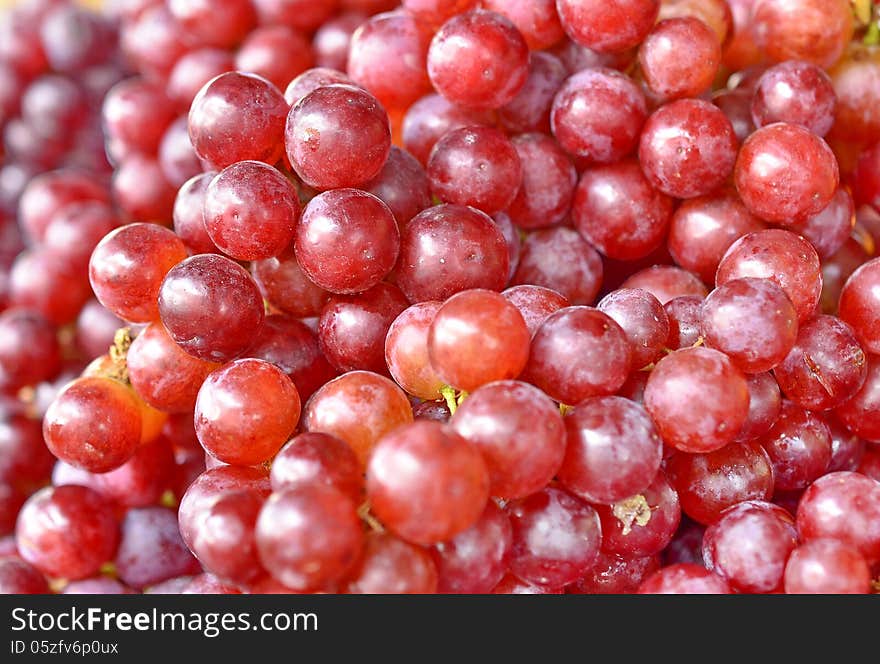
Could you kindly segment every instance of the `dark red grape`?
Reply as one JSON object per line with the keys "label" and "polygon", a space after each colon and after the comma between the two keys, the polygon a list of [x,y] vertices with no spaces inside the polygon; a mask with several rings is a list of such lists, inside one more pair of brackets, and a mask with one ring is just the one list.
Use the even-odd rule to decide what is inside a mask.
{"label": "dark red grape", "polygon": [[258,288],[245,269],[228,259],[214,254],[201,254],[189,258],[179,263],[167,273],[159,291],[158,306],[162,322],[171,337],[187,352],[201,359],[215,362],[231,360],[250,346],[259,332],[265,317],[262,299]]}

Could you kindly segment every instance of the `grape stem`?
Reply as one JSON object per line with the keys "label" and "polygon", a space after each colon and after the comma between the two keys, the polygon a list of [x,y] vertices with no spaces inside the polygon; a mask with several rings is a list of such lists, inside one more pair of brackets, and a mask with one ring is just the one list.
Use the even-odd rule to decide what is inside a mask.
{"label": "grape stem", "polygon": [[384,528],[380,522],[370,513],[370,505],[367,500],[358,507],[357,513],[360,519],[364,521],[374,532],[384,532]]}
{"label": "grape stem", "polygon": [[454,388],[448,385],[445,385],[438,390],[443,397],[450,412],[450,415],[454,415],[457,409],[463,402],[468,395],[467,391],[458,391]]}
{"label": "grape stem", "polygon": [[127,365],[127,354],[132,342],[130,327],[124,327],[118,329],[114,335],[114,342],[109,351],[109,355],[112,361],[112,369],[109,377],[128,384],[129,380]]}

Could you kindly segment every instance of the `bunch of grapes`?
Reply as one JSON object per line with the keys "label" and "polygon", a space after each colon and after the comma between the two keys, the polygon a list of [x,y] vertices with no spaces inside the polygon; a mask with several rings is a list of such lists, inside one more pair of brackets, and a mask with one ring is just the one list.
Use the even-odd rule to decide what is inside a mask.
{"label": "bunch of grapes", "polygon": [[27,0],[2,14],[0,28],[0,593],[869,593],[880,575],[880,257],[880,8],[859,0],[116,0],[97,13],[64,0]]}

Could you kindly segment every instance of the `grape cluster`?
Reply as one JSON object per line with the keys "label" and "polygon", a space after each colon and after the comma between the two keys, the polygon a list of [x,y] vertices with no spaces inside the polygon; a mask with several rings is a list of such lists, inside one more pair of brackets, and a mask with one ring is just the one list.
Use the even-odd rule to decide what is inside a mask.
{"label": "grape cluster", "polygon": [[158,0],[116,0],[97,13],[64,0],[24,0],[0,19],[0,593],[870,593],[880,577],[880,257],[880,6],[847,0]]}

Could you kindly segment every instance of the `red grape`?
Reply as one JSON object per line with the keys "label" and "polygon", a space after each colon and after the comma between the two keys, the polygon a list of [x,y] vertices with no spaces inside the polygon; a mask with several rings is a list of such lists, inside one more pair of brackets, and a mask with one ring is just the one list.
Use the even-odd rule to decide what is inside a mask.
{"label": "red grape", "polygon": [[239,161],[252,160],[273,164],[281,157],[283,146],[284,123],[289,108],[278,88],[268,81],[258,76],[236,72],[226,72],[206,83],[195,97],[189,111],[189,134],[196,153],[214,167],[220,169]]}
{"label": "red grape", "polygon": [[245,269],[228,259],[214,254],[200,254],[177,263],[166,275],[159,291],[158,305],[162,322],[171,337],[187,352],[201,359],[214,362],[231,360],[252,345],[264,322],[264,307],[258,288]]}
{"label": "red grape", "polygon": [[491,495],[507,499],[524,497],[546,486],[559,471],[566,448],[564,423],[557,406],[543,393],[533,386],[516,381],[499,381],[484,385],[468,396],[451,418],[450,426],[480,451],[488,467]]}
{"label": "red grape", "polygon": [[264,505],[257,520],[255,537],[260,560],[276,580],[293,589],[302,591],[319,589],[343,578],[357,562],[364,544],[364,537],[355,506],[348,497],[331,487],[317,484],[309,484],[288,489],[272,495]]}
{"label": "red grape", "polygon": [[290,111],[287,119],[283,142],[289,159],[297,175],[309,186],[321,190],[358,186],[373,178],[379,173],[389,155],[391,136],[387,114],[378,101],[363,89],[348,85],[335,84],[319,87],[302,97]]}
{"label": "red grape", "polygon": [[707,568],[724,578],[734,589],[742,592],[767,593],[777,590],[782,584],[786,561],[799,542],[793,518],[783,508],[761,501],[746,501],[724,511],[719,520],[706,529],[703,541],[703,557]]}
{"label": "red grape", "polygon": [[744,203],[751,213],[770,222],[781,223],[803,222],[807,217],[818,213],[829,204],[837,188],[839,179],[838,165],[833,152],[823,140],[802,126],[780,122],[758,129],[743,144],[736,160],[734,175],[736,187]]}
{"label": "red grape", "polygon": [[31,496],[19,514],[16,530],[16,545],[23,559],[48,576],[74,580],[88,577],[97,572],[102,564],[113,558],[120,540],[119,528],[112,504],[91,489],[79,486],[46,487]]}
{"label": "red grape", "polygon": [[404,392],[392,381],[382,376],[366,371],[352,371],[328,382],[315,393],[306,405],[303,416],[303,430],[332,434],[350,445],[364,466],[373,448],[380,439],[393,430],[413,421],[412,409]]}
{"label": "red grape", "polygon": [[452,103],[475,109],[497,109],[510,102],[524,85],[528,75],[529,52],[525,39],[509,18],[492,11],[476,10],[457,15],[445,23],[432,39],[427,56],[427,69],[430,80],[437,91]]}
{"label": "red grape", "polygon": [[548,317],[534,335],[524,377],[553,398],[567,404],[577,404],[589,397],[612,394],[623,385],[629,373],[631,362],[630,345],[622,328],[607,315],[589,307],[578,306],[560,309]]}
{"label": "red grape", "polygon": [[257,161],[242,161],[228,166],[212,179],[204,194],[203,219],[209,237],[222,252],[238,260],[259,260],[278,256],[292,243],[300,212],[300,205],[294,188],[284,175],[272,167]]}
{"label": "red grape", "polygon": [[89,265],[89,279],[99,301],[120,318],[134,322],[151,322],[159,317],[157,297],[166,274],[177,264],[188,256],[182,241],[171,231],[155,224],[139,223],[124,226],[107,235],[98,245],[92,254]]}
{"label": "red grape", "polygon": [[428,331],[428,352],[431,366],[446,383],[461,390],[471,391],[492,381],[515,378],[522,372],[528,358],[530,334],[519,311],[501,295],[487,290],[471,289],[457,294],[445,302],[438,310]]}
{"label": "red grape", "polygon": [[403,538],[417,544],[427,545],[450,539],[475,524],[484,510],[489,494],[489,475],[480,453],[455,431],[442,424],[422,420],[399,428],[385,435],[378,443],[370,458],[367,469],[367,493],[373,513],[389,528]]}
{"label": "red grape", "polygon": [[[696,99],[683,99],[662,106],[649,117],[642,131],[639,148],[639,160],[649,182],[663,193],[678,198],[692,198],[708,194],[723,184],[733,171],[737,156],[737,140],[730,122],[719,108],[708,102]],[[752,184],[752,178],[745,180],[745,175],[743,181]]]}
{"label": "red grape", "polygon": [[649,416],[642,406],[618,396],[593,397],[582,402],[565,417],[566,441],[565,457],[558,474],[559,481],[567,489],[585,500],[596,503],[610,504],[640,493],[649,486],[657,474],[662,457],[662,442]]}
{"label": "red grape", "polygon": [[195,406],[195,424],[197,437],[208,452],[223,462],[238,465],[254,465],[265,462],[272,458],[294,431],[299,420],[301,407],[298,392],[289,377],[278,367],[262,360],[242,359],[231,363],[209,375],[199,390]]}
{"label": "red grape", "polygon": [[748,387],[744,376],[722,352],[698,347],[675,351],[660,360],[651,373],[645,389],[645,406],[655,422],[663,441],[683,452],[702,453],[718,450],[734,440],[747,417],[749,405]]}
{"label": "red grape", "polygon": [[561,588],[581,578],[598,560],[602,536],[598,515],[592,507],[570,494],[557,488],[548,487],[523,499],[509,503],[506,508],[513,527],[513,540],[510,569],[515,575],[528,582],[552,588]]}
{"label": "red grape", "polygon": [[646,85],[658,99],[669,100],[698,96],[712,85],[721,62],[721,46],[714,31],[700,19],[693,17],[677,17],[663,20],[652,29],[639,48],[638,59]]}

